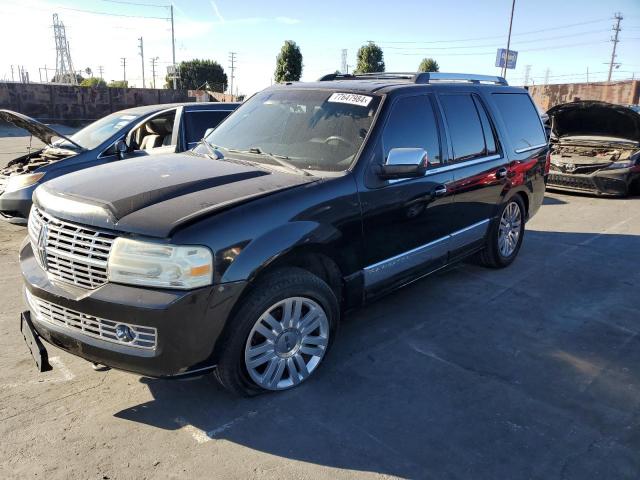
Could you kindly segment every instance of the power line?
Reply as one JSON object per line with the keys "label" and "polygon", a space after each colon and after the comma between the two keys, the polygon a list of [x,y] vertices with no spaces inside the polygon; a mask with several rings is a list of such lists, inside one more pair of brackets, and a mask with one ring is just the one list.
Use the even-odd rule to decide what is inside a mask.
{"label": "power line", "polygon": [[169,8],[169,5],[151,4],[133,2],[118,0],[101,0],[104,2],[119,4],[133,5],[138,6],[150,7],[161,8]]}
{"label": "power line", "polygon": [[[608,41],[597,41],[595,42],[589,42],[579,43],[560,45],[552,47],[546,47],[527,49],[519,50],[519,53],[524,52],[558,49],[579,46],[591,45],[608,43]],[[492,52],[486,51],[488,52],[476,52],[454,53],[447,53],[439,54],[439,56],[458,56],[481,55],[494,55],[495,57],[496,51],[490,51]],[[424,52],[412,53],[402,53],[398,52],[397,55],[413,56],[418,55],[424,55]]]}
{"label": "power line", "polygon": [[[496,36],[491,36],[467,38],[447,40],[421,41],[380,41],[377,43],[386,44],[422,44],[445,43],[461,42],[492,39],[501,39],[505,37],[502,35],[498,35]],[[562,25],[559,26],[517,33],[513,33],[512,36],[519,36],[550,31],[584,25],[603,22],[609,19],[600,19],[591,21]]]}
{"label": "power line", "polygon": [[110,16],[133,18],[155,19],[162,20],[169,20],[169,17],[158,17],[152,16],[134,15],[120,14],[114,13],[80,9],[68,7],[60,7],[61,9],[90,14]]}
{"label": "power line", "polygon": [[[384,47],[387,51],[388,49],[395,50],[424,50],[428,51],[435,50],[463,49],[493,47],[497,44],[493,43],[494,44],[474,45],[453,46],[445,47],[400,47],[388,46]],[[547,41],[565,38],[572,38],[579,35],[585,35],[593,33],[598,33],[611,31],[608,28],[603,30],[597,30],[586,32],[578,32],[574,34],[566,35],[562,35],[551,37],[526,40],[516,42],[516,46],[527,43],[538,43],[543,41]]]}

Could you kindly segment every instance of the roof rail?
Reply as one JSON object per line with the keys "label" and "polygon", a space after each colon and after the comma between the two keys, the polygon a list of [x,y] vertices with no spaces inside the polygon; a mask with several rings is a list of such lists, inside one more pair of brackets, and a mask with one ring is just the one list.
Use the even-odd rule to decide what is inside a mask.
{"label": "roof rail", "polygon": [[379,72],[377,73],[343,74],[335,73],[325,75],[318,80],[321,81],[346,80],[390,80],[394,79],[399,80],[409,80],[414,83],[419,84],[428,84],[432,82],[446,81],[451,82],[489,83],[501,85],[509,85],[503,77],[495,76],[469,74],[453,73],[425,72]]}

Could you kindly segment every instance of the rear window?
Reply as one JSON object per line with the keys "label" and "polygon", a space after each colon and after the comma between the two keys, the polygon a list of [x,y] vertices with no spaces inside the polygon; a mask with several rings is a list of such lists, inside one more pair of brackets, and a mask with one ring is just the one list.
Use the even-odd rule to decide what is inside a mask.
{"label": "rear window", "polygon": [[508,93],[494,93],[493,97],[497,107],[502,117],[512,144],[515,151],[522,150],[543,145],[547,142],[545,133],[542,126],[539,114],[528,94]]}

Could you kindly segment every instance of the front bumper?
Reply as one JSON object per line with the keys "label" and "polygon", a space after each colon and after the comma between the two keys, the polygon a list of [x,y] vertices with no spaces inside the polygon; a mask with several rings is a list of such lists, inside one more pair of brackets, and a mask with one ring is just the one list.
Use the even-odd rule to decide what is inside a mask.
{"label": "front bumper", "polygon": [[[216,344],[234,304],[245,286],[245,282],[235,282],[188,291],[151,289],[108,283],[94,290],[88,290],[50,280],[34,258],[30,243],[26,240],[20,251],[20,263],[26,291],[26,296],[57,307],[55,314],[38,317],[38,308],[30,308],[34,328],[43,340],[89,361],[151,377],[168,377],[187,374],[209,368],[215,363],[215,352]],[[155,348],[144,348],[115,342],[107,338],[89,334],[84,331],[95,331],[96,319],[156,330]],[[83,314],[79,321],[77,314],[71,318],[64,317],[69,311]]]}
{"label": "front bumper", "polygon": [[14,224],[26,225],[28,216],[32,205],[32,195],[37,185],[21,189],[16,191],[3,193],[0,197],[0,218]]}
{"label": "front bumper", "polygon": [[547,182],[547,188],[575,191],[597,193],[612,195],[627,195],[630,183],[634,180],[634,176],[640,176],[640,173],[635,173],[632,168],[628,168],[611,170],[602,170],[589,174],[571,174],[553,170],[553,164],[548,175]]}

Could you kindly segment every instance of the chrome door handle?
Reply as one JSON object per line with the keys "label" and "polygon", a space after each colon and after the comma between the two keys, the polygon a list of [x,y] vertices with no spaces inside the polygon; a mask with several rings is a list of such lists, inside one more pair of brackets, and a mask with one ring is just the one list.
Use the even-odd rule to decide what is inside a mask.
{"label": "chrome door handle", "polygon": [[498,169],[496,173],[496,178],[499,179],[505,178],[507,176],[508,172],[507,168],[503,167],[499,169]]}
{"label": "chrome door handle", "polygon": [[444,196],[447,192],[447,187],[444,185],[438,185],[433,191],[433,196],[438,197]]}

